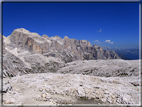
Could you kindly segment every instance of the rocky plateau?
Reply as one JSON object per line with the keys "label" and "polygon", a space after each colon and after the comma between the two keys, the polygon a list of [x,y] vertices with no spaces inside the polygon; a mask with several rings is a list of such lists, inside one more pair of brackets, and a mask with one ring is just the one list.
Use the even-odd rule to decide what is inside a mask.
{"label": "rocky plateau", "polygon": [[91,45],[89,41],[83,40],[70,39],[66,35],[63,39],[58,36],[53,37],[49,37],[45,35],[40,36],[39,34],[31,32],[23,28],[13,30],[10,36],[7,37],[3,36],[3,49],[2,57],[3,61],[2,66],[3,85],[2,89],[3,99],[3,104],[6,105],[54,105],[63,104],[74,105],[78,104],[105,105],[130,105],[134,106],[141,105],[141,92],[140,94],[141,86],[141,79],[140,64],[141,60],[125,60],[121,59],[114,51],[110,51],[104,50],[100,47],[96,45]]}

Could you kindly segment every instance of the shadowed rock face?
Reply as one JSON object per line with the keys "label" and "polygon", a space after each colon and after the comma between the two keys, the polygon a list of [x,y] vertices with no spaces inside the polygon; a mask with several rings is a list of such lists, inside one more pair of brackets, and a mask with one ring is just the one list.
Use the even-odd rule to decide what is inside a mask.
{"label": "shadowed rock face", "polygon": [[[66,62],[68,62],[76,60],[86,60],[103,59],[120,59],[118,55],[114,52],[108,51],[103,50],[102,48],[96,45],[92,46],[89,41],[83,40],[69,39],[66,35],[63,39],[58,36],[52,37],[49,38],[47,35],[44,35],[40,36],[40,35],[36,33],[32,33],[27,30],[26,30],[23,28],[19,29],[17,29],[13,31],[11,35],[9,37],[10,43],[7,45],[10,47],[19,47],[29,51],[32,53],[37,53],[42,54],[48,57],[49,56],[60,58]],[[54,52],[54,56],[53,54]]]}

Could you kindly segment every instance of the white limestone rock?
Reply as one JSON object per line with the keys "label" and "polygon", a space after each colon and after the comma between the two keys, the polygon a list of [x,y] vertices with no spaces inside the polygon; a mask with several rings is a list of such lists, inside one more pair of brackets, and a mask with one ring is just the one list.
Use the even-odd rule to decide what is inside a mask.
{"label": "white limestone rock", "polygon": [[[9,84],[12,86],[12,90],[8,90],[4,95],[4,101],[10,100],[11,101],[9,98],[14,98],[15,100],[14,104],[18,104],[23,101],[23,104],[46,104],[50,102],[51,100],[56,103],[64,103],[62,102],[70,103],[71,101],[76,104],[79,103],[83,103],[89,101],[91,101],[87,103],[95,104],[99,104],[97,103],[104,104],[114,104],[119,105],[123,104],[140,105],[140,86],[135,86],[130,83],[133,82],[139,82],[141,78],[137,79],[139,78],[135,76],[125,77],[101,77],[93,76],[78,74],[68,74],[48,73],[39,73],[35,74],[30,74],[9,78],[4,78],[4,82],[8,84],[4,84],[4,87]],[[30,99],[33,98],[30,102],[27,101]],[[83,98],[87,99],[85,100],[81,99]],[[15,94],[12,93],[17,93]]]}

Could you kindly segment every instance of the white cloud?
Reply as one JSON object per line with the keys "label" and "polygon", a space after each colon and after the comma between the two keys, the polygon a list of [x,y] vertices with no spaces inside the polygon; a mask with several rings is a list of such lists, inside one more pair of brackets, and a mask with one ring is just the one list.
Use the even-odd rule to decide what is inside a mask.
{"label": "white cloud", "polygon": [[102,28],[98,31],[96,32],[102,32]]}
{"label": "white cloud", "polygon": [[105,42],[110,42],[110,40],[106,40]]}
{"label": "white cloud", "polygon": [[104,42],[109,42],[107,43],[112,44],[114,43],[110,41],[112,40],[107,40]]}
{"label": "white cloud", "polygon": [[95,40],[97,41],[93,41],[99,43],[100,43],[99,40]]}

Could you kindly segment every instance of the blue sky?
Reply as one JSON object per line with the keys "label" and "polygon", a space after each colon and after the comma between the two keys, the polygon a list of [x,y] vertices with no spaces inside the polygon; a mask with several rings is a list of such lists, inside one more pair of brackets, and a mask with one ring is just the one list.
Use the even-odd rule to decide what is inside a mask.
{"label": "blue sky", "polygon": [[14,29],[20,28],[24,28],[32,32],[36,32],[40,35],[47,34],[49,37],[57,35],[61,37],[63,39],[65,35],[69,37],[69,38],[73,38],[78,40],[82,40],[84,39],[89,41],[92,45],[95,44],[102,46],[117,47],[135,47],[139,45],[139,3],[3,3],[3,35],[8,36],[12,33]]}

